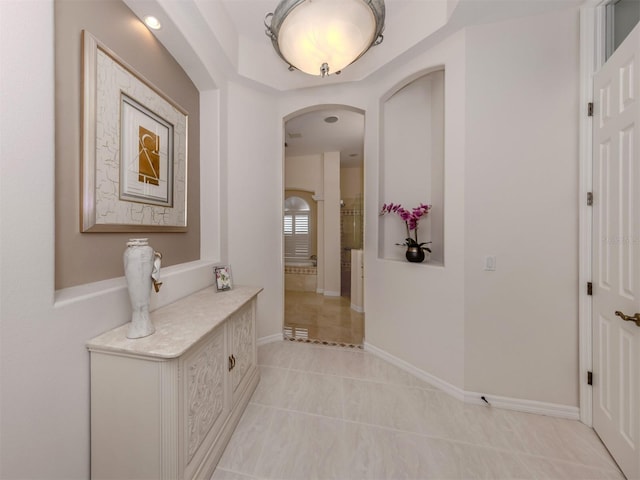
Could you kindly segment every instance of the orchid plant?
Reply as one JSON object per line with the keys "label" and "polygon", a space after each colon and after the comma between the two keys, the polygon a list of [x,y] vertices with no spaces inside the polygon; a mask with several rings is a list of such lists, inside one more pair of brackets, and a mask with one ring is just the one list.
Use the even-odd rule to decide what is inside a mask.
{"label": "orchid plant", "polygon": [[[384,204],[380,212],[380,216],[390,213],[396,213],[405,223],[407,236],[404,243],[398,243],[397,245],[412,247],[417,247],[431,253],[431,249],[425,246],[433,242],[418,242],[418,224],[420,219],[428,214],[432,206],[420,203],[420,205],[410,210],[405,209],[402,205],[390,203],[391,204]],[[413,230],[413,239],[411,233]]]}

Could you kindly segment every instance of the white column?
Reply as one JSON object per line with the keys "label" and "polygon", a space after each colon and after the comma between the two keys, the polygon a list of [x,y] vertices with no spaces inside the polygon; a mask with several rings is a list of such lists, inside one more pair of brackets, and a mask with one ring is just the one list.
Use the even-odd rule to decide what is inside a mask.
{"label": "white column", "polygon": [[324,258],[325,260],[324,245],[324,201],[322,197],[317,200],[317,256],[317,260],[316,293],[324,293],[325,288],[324,283]]}
{"label": "white column", "polygon": [[341,288],[340,253],[340,152],[325,152],[323,156],[324,188],[324,296],[340,296]]}

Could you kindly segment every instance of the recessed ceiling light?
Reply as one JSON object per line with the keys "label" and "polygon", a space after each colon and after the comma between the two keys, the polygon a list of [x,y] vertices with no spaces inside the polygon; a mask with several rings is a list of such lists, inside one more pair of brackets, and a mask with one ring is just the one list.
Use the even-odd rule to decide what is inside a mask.
{"label": "recessed ceiling light", "polygon": [[338,122],[339,118],[336,116],[330,116],[328,117],[327,117],[323,120],[327,123],[334,123]]}
{"label": "recessed ceiling light", "polygon": [[159,20],[156,17],[152,16],[147,16],[145,17],[144,18],[144,23],[150,28],[154,30],[157,30],[161,28],[161,24]]}

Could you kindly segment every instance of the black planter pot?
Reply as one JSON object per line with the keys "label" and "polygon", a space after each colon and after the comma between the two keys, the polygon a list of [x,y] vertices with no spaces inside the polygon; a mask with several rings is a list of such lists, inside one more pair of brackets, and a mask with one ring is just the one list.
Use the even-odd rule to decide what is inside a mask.
{"label": "black planter pot", "polygon": [[414,263],[420,263],[424,261],[425,257],[425,253],[421,247],[413,246],[408,246],[405,256],[408,261]]}

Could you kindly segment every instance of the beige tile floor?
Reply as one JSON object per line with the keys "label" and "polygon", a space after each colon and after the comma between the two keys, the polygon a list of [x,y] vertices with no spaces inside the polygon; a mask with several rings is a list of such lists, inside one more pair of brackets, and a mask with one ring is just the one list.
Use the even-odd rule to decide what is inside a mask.
{"label": "beige tile floor", "polygon": [[296,329],[302,328],[308,338],[339,343],[346,343],[356,345],[362,345],[364,334],[364,314],[351,309],[349,297],[328,297],[311,292],[285,291],[285,327]]}
{"label": "beige tile floor", "polygon": [[280,479],[619,479],[624,478],[592,429],[576,421],[463,404],[441,391],[365,351],[284,341],[262,345],[258,352],[261,380],[214,473],[213,480]]}

